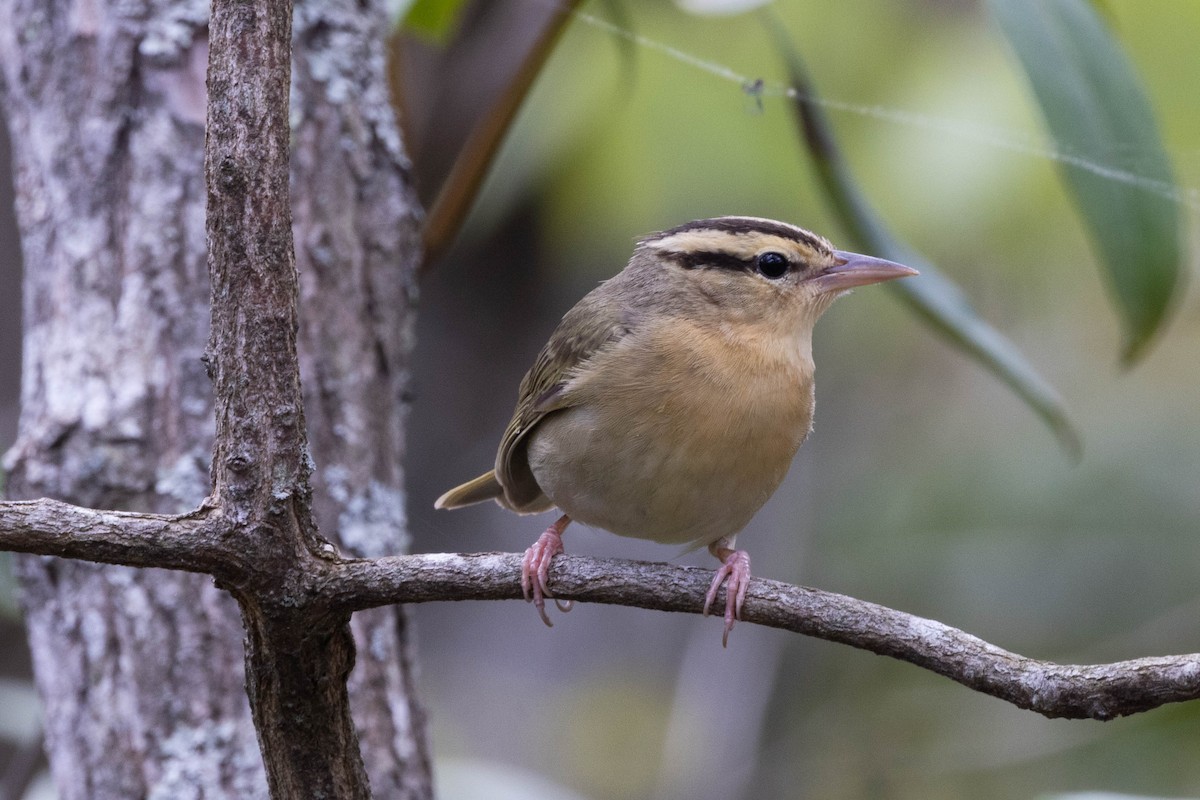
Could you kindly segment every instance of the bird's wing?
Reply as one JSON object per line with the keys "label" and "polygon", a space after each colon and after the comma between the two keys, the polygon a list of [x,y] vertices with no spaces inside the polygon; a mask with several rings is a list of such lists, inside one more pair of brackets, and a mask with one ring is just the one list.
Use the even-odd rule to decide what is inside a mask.
{"label": "bird's wing", "polygon": [[567,313],[522,380],[514,414],[502,438],[497,457],[495,474],[504,491],[505,505],[516,511],[533,512],[546,510],[553,505],[545,497],[533,476],[527,461],[525,443],[526,437],[546,415],[571,406],[570,393],[565,391],[568,382],[580,367],[604,349],[610,347],[629,333],[630,325],[626,311],[609,297],[602,286],[587,296]]}

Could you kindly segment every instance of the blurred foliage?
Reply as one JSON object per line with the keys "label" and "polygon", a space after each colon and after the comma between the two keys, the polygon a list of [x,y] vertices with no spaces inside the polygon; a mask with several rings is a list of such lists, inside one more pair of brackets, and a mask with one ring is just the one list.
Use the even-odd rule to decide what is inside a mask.
{"label": "blurred foliage", "polygon": [[0,552],[0,616],[15,619],[19,619],[19,611],[16,599],[16,583],[12,568],[12,554],[7,552]]}
{"label": "blurred foliage", "polygon": [[675,0],[676,4],[682,9],[691,13],[719,15],[742,13],[768,5],[772,0]]}
{"label": "blurred foliage", "polygon": [[527,95],[571,17],[571,11],[579,4],[578,0],[563,0],[562,4],[544,26],[539,36],[521,60],[520,66],[488,109],[480,115],[478,121],[455,157],[452,168],[439,189],[426,218],[423,232],[424,268],[437,260],[450,245],[460,230],[475,200],[500,147]]}
{"label": "blurred foliage", "polygon": [[465,0],[402,0],[398,15],[400,23],[409,31],[429,38],[435,41],[443,41],[452,33],[461,13]]}
{"label": "blurred foliage", "polygon": [[[1027,655],[1075,664],[1195,650],[1199,634],[1197,456],[1200,451],[1200,318],[1194,296],[1175,296],[1168,325],[1132,372],[1118,372],[1113,357],[1132,341],[1097,271],[1115,280],[1054,154],[1073,152],[1051,125],[1007,36],[983,2],[777,0],[770,8],[816,75],[847,168],[891,234],[926,255],[1067,399],[1088,446],[1077,466],[1067,465],[1007,391],[928,333],[882,291],[866,289],[837,304],[817,328],[817,425],[786,484],[740,539],[764,577],[820,586],[944,621]],[[1105,724],[1044,720],[910,667],[819,642],[740,627],[722,652],[717,628],[687,618],[583,606],[546,633],[522,604],[417,609],[439,754],[520,765],[596,800],[627,797],[1030,798],[1077,792],[1200,797],[1200,706],[1191,703]],[[461,240],[425,282],[412,436],[421,473],[409,475],[418,548],[520,549],[542,524],[489,508],[437,516],[425,508],[442,490],[490,462],[521,372],[562,313],[579,295],[625,263],[633,236],[701,216],[739,212],[788,219],[846,243],[856,232],[828,206],[818,167],[799,157],[790,101],[772,90],[790,79],[755,15],[704,18],[663,0],[626,4],[637,41],[635,70],[624,68],[611,31],[578,18],[565,32],[508,135]],[[1200,173],[1200,99],[1186,80],[1200,28],[1200,5],[1188,0],[1109,0],[1102,12],[1159,122],[1156,148],[1173,160],[1179,195],[1168,208],[1188,225]],[[572,533],[569,551],[594,555],[670,559],[670,550],[584,530]],[[762,80],[762,92],[746,93],[739,76]],[[1156,181],[1131,160],[1115,166]],[[500,295],[496,282],[514,282],[522,291]],[[487,671],[470,666],[479,652],[488,652]]]}

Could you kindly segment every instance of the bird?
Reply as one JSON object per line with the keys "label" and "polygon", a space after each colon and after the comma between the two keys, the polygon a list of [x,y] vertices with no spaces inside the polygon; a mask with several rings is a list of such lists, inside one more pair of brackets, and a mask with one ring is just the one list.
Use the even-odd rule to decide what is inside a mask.
{"label": "bird", "polygon": [[553,625],[545,609],[551,560],[563,551],[562,534],[572,521],[627,537],[708,550],[720,563],[703,603],[705,617],[725,585],[723,646],[741,613],[751,577],[749,553],[736,548],[736,536],[777,489],[811,429],[814,409],[813,325],[834,300],[852,288],[918,274],[916,270],[891,261],[836,249],[825,238],[790,223],[752,216],[725,216],[696,220],[641,237],[624,269],[591,291],[566,313],[520,383],[514,413],[501,439],[493,469],[439,496],[434,508],[455,509],[490,500],[520,515],[559,509],[560,515],[523,554],[521,588],[546,625]]}

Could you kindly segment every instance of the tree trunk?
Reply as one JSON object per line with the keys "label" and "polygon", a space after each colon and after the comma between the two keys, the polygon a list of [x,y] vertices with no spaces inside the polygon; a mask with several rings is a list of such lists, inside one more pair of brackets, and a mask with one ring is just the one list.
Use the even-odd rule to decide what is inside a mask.
{"label": "tree trunk", "polygon": [[[207,13],[205,3],[151,2],[145,6],[54,0],[14,0],[0,7],[0,73],[12,134],[26,279],[22,412],[17,443],[7,457],[10,497],[49,496],[92,507],[173,513],[193,509],[206,496],[213,429],[212,388],[201,361],[208,335],[208,281],[205,263],[203,155]],[[352,3],[308,2],[296,9],[293,128],[293,196],[297,262],[301,272],[301,351],[321,532],[357,555],[395,554],[404,548],[403,411],[411,339],[412,277],[418,253],[415,204],[383,77],[384,12]],[[19,567],[54,779],[63,798],[264,796],[267,787],[244,693],[241,625],[236,603],[199,576],[26,557]],[[380,796],[419,798],[430,794],[422,715],[415,700],[403,610],[382,609],[353,618],[359,653],[351,684],[358,732],[372,785]]]}

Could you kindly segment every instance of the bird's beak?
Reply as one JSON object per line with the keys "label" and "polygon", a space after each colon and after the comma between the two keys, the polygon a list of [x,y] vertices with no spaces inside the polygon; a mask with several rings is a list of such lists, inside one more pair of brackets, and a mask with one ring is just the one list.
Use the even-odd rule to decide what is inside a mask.
{"label": "bird's beak", "polygon": [[835,263],[811,279],[821,293],[844,291],[856,287],[919,274],[917,270],[891,261],[844,251],[834,251]]}

